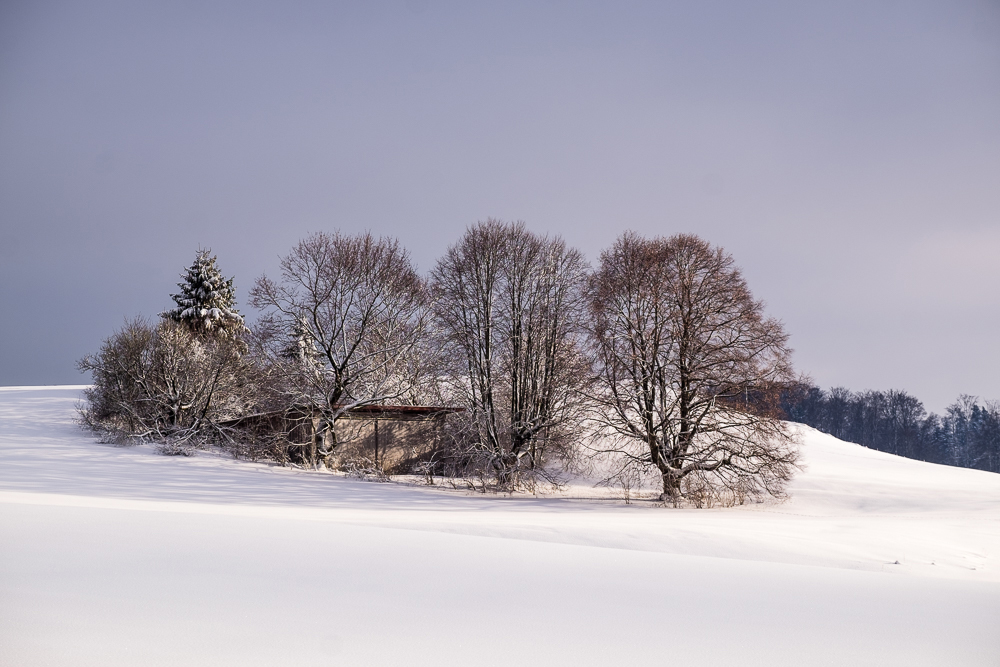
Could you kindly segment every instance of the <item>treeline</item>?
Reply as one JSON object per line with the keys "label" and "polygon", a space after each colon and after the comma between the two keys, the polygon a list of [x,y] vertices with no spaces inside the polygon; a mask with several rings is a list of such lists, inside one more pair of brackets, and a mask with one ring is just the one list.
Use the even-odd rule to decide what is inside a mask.
{"label": "treeline", "polygon": [[237,311],[234,280],[223,276],[210,252],[200,251],[183,276],[172,307],[155,321],[132,320],[79,365],[93,377],[82,422],[115,442],[157,442],[165,451],[185,453],[196,447],[220,446],[237,455],[308,467],[346,470],[383,465],[376,454],[367,462],[354,456],[362,415],[406,407],[447,409],[449,417],[433,449],[410,472],[480,480],[480,487],[509,491],[556,479],[550,473],[590,444],[594,456],[612,460],[609,482],[630,486],[636,479],[659,479],[664,502],[703,505],[780,495],[795,469],[797,449],[790,431],[772,410],[749,409],[742,397],[751,392],[776,404],[778,391],[794,376],[782,323],[766,316],[729,254],[693,235],[647,238],[626,232],[591,265],[561,238],[533,233],[523,224],[489,220],[471,225],[423,276],[396,239],[320,232],[302,240],[280,259],[280,275],[258,277],[250,291],[249,304],[261,313],[251,327]]}
{"label": "treeline", "polygon": [[782,393],[781,406],[790,420],[805,424],[843,440],[860,444],[876,450],[928,462],[1000,472],[1000,403],[964,395],[947,408],[944,415],[928,413],[919,399],[901,390],[853,392],[841,386],[825,391],[814,385],[798,384]]}

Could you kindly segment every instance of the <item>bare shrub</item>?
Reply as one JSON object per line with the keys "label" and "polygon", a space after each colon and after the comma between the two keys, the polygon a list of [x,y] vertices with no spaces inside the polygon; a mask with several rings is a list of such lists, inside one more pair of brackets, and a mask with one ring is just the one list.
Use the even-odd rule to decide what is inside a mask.
{"label": "bare shrub", "polygon": [[119,443],[152,440],[161,441],[170,452],[198,446],[223,421],[244,412],[248,399],[248,370],[239,339],[200,336],[181,324],[162,319],[155,327],[140,318],[128,322],[104,342],[98,354],[87,356],[79,362],[79,369],[93,374],[93,386],[84,392],[86,403],[80,408],[80,418],[84,425]]}
{"label": "bare shrub", "polygon": [[382,482],[389,482],[392,478],[385,470],[372,459],[367,457],[357,457],[345,461],[340,467],[348,476],[360,479]]}

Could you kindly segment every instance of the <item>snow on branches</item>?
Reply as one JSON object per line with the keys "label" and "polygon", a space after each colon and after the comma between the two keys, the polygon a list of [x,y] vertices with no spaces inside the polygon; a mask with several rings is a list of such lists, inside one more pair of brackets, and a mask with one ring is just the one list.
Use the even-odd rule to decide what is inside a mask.
{"label": "snow on branches", "polygon": [[216,265],[216,257],[211,254],[211,249],[200,249],[197,253],[195,260],[182,276],[182,282],[178,283],[181,293],[170,295],[178,307],[161,313],[161,317],[183,324],[196,333],[211,333],[228,337],[245,329],[244,319],[235,308],[235,290],[232,278],[224,278]]}

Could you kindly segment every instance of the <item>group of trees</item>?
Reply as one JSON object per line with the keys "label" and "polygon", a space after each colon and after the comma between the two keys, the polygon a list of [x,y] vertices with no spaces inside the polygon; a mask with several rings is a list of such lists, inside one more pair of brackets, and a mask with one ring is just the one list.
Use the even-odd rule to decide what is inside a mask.
{"label": "group of trees", "polygon": [[250,293],[250,302],[262,315],[250,330],[235,308],[232,279],[223,279],[208,251],[200,251],[173,298],[177,305],[155,324],[134,320],[107,340],[99,353],[80,362],[95,378],[83,413],[86,424],[122,438],[239,443],[250,436],[238,428],[242,416],[295,410],[311,416],[320,434],[306,460],[313,465],[329,465],[347,434],[341,419],[353,409],[372,404],[448,404],[465,408],[450,424],[445,456],[452,474],[486,477],[496,489],[510,490],[551,474],[554,460],[569,460],[585,446],[614,460],[618,479],[656,476],[665,502],[737,501],[779,494],[795,468],[796,447],[780,416],[779,396],[793,378],[786,335],[777,321],[766,318],[729,254],[692,235],[649,239],[624,233],[591,270],[582,254],[559,239],[533,233],[523,225],[490,219],[471,226],[423,278],[406,252],[394,239],[321,233],[305,238],[282,259],[280,278],[259,277]]}
{"label": "group of trees", "polygon": [[920,400],[900,390],[852,392],[844,388],[836,388],[826,391],[809,384],[799,384],[786,388],[782,395],[782,405],[789,419],[806,424],[841,439],[893,454],[930,462],[1000,472],[1000,404],[963,395],[941,415],[927,412]]}
{"label": "group of trees", "polygon": [[140,319],[131,320],[104,342],[98,353],[86,357],[79,362],[80,370],[92,373],[93,386],[84,393],[87,403],[81,414],[84,424],[120,440],[135,438],[157,440],[172,449],[196,435],[218,430],[221,421],[252,408],[252,399],[246,388],[253,384],[254,369],[247,356],[245,338],[249,332],[236,308],[233,281],[222,278],[209,251],[200,251],[184,276],[180,293],[172,296],[177,308],[163,313],[155,325]]}

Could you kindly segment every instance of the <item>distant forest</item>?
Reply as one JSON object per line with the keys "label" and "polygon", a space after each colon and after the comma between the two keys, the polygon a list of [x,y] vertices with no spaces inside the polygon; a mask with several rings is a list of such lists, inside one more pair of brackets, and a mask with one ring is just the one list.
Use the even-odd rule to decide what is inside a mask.
{"label": "distant forest", "polygon": [[1000,472],[1000,403],[980,400],[976,397],[963,395],[941,415],[927,412],[920,400],[900,390],[852,392],[841,387],[825,391],[814,385],[799,384],[782,394],[781,406],[789,420],[805,424],[841,439],[881,451],[923,461],[996,472]]}

